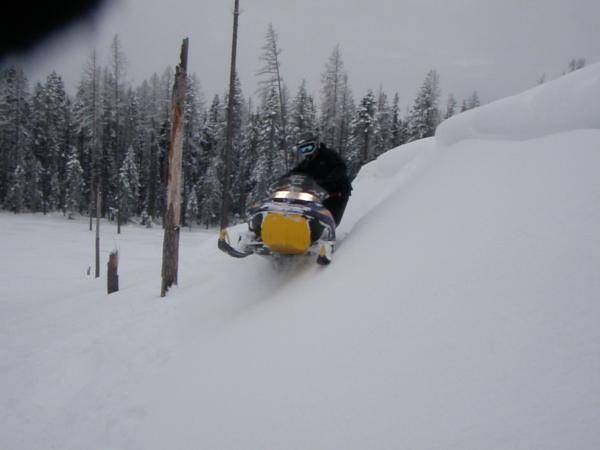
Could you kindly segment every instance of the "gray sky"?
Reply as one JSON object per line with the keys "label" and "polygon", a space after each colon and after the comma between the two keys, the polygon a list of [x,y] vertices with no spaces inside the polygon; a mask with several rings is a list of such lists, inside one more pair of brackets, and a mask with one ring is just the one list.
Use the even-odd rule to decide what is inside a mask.
{"label": "gray sky", "polygon": [[[447,93],[452,92],[460,101],[474,90],[478,91],[483,103],[522,91],[534,85],[543,73],[548,80],[560,76],[572,57],[584,57],[589,64],[600,60],[600,0],[244,0],[240,0],[241,7],[238,55],[238,70],[245,96],[254,94],[256,87],[256,72],[260,65],[258,58],[268,23],[272,22],[279,35],[283,76],[293,96],[302,78],[306,78],[314,95],[319,95],[321,71],[334,46],[339,42],[356,101],[370,88],[377,89],[380,85],[391,96],[398,91],[403,107],[410,105],[428,70],[435,68],[440,76],[444,104]],[[79,79],[82,68],[91,49],[96,47],[102,64],[107,64],[108,49],[114,33],[119,35],[128,59],[127,75],[134,84],[178,62],[179,47],[184,36],[190,38],[189,71],[198,74],[206,100],[225,91],[228,78],[233,0],[113,0],[96,18],[92,26],[84,25],[60,33],[26,58],[25,69],[32,80],[42,79],[54,69],[63,76],[71,92]]]}

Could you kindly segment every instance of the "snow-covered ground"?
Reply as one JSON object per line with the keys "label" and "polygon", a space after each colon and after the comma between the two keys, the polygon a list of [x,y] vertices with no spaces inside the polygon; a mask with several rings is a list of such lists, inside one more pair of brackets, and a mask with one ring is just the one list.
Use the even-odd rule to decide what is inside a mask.
{"label": "snow-covered ground", "polygon": [[[511,99],[457,116],[440,127],[438,137],[402,146],[362,169],[340,231],[342,241],[331,266],[322,268],[307,260],[278,269],[259,256],[236,261],[217,251],[214,232],[182,232],[179,286],[164,299],[159,298],[162,231],[128,227],[117,237],[113,225],[103,224],[103,276],[99,281],[85,274],[92,260],[94,238],[85,221],[69,222],[61,217],[0,214],[0,438],[0,449],[471,449],[600,449],[600,128],[587,120],[565,126],[560,117],[569,107],[555,109],[555,116],[536,126],[535,137],[520,134],[524,98],[536,97],[535,106],[569,86],[597,96],[598,64]],[[119,247],[121,292],[106,297],[104,267],[110,249]],[[485,129],[485,116],[503,119],[501,133]],[[600,103],[589,102],[585,117],[600,118]]]}

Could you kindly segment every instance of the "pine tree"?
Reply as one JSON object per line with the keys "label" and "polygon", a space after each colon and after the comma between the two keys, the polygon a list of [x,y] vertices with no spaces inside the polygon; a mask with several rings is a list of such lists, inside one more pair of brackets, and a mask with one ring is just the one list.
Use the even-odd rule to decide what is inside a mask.
{"label": "pine tree", "polygon": [[259,58],[264,64],[257,73],[257,75],[264,78],[259,82],[259,94],[263,107],[266,107],[266,102],[271,100],[272,92],[275,92],[277,101],[276,105],[277,117],[278,122],[276,127],[277,133],[276,137],[277,145],[281,150],[285,168],[289,170],[289,161],[287,123],[287,97],[283,80],[281,74],[281,63],[280,59],[281,49],[278,42],[278,36],[272,24],[270,22],[265,38],[265,43],[262,48],[262,52]]}
{"label": "pine tree", "polygon": [[15,213],[18,213],[23,211],[25,204],[25,188],[26,184],[25,175],[25,171],[19,163],[17,165],[10,179],[10,188],[4,202],[4,207]]}
{"label": "pine tree", "polygon": [[201,155],[202,149],[201,144],[202,118],[203,100],[199,83],[196,76],[193,74],[188,76],[186,96],[184,107],[184,116],[183,157],[182,165],[183,175],[183,195],[182,199],[183,213],[183,220],[184,226],[187,222],[188,215],[186,211],[189,202],[187,197],[192,191],[196,196],[196,191],[195,187],[198,183],[201,176]]}
{"label": "pine tree", "polygon": [[162,183],[161,178],[161,157],[164,151],[160,143],[161,139],[161,121],[163,116],[161,83],[158,75],[154,73],[148,82],[144,81],[138,90],[138,95],[140,106],[140,128],[142,135],[139,139],[141,160],[139,167],[141,190],[140,194],[143,204],[142,208],[151,219],[162,216],[160,205]]}
{"label": "pine tree", "polygon": [[474,91],[470,98],[467,101],[467,107],[468,109],[472,109],[476,108],[480,106],[480,102],[477,91]]}
{"label": "pine tree", "polygon": [[98,181],[98,158],[100,139],[99,119],[100,115],[100,70],[98,66],[96,50],[92,50],[84,67],[83,73],[77,89],[74,111],[75,120],[78,125],[77,132],[77,139],[81,156],[80,160],[84,173],[86,195],[88,199],[88,212],[90,220],[89,226],[91,232],[92,226],[92,217],[95,212],[93,207],[96,200],[96,189]]}
{"label": "pine tree", "polygon": [[118,203],[120,212],[120,217],[125,224],[131,217],[137,213],[138,198],[139,194],[139,175],[135,159],[135,150],[130,146],[127,151],[121,167],[119,173]]}
{"label": "pine tree", "polygon": [[124,95],[124,117],[122,118],[123,126],[122,146],[127,149],[131,146],[136,150],[135,159],[136,165],[139,165],[141,161],[143,144],[144,144],[144,130],[142,129],[140,105],[139,104],[139,99],[136,93],[132,88],[128,88]]}
{"label": "pine tree", "polygon": [[391,144],[392,148],[398,147],[400,145],[404,143],[402,136],[402,120],[400,116],[399,95],[397,92],[394,96],[391,112],[391,126],[390,130],[391,140]]}
{"label": "pine tree", "polygon": [[374,149],[374,157],[376,158],[391,148],[391,139],[392,117],[391,112],[387,100],[387,96],[381,87],[380,88],[377,101],[377,111],[375,116],[376,126],[375,124]]}
{"label": "pine tree", "polygon": [[33,109],[31,121],[32,151],[42,167],[40,184],[43,200],[43,212],[64,207],[65,192],[66,164],[70,146],[74,143],[74,123],[72,117],[71,106],[62,79],[55,71],[47,77],[44,85],[37,83],[35,87],[32,102]]}
{"label": "pine tree", "polygon": [[113,116],[115,137],[115,150],[119,157],[117,161],[120,162],[121,158],[120,152],[122,152],[126,145],[125,139],[124,120],[125,112],[127,105],[126,101],[124,80],[125,80],[127,61],[118,35],[115,35],[110,47],[111,85],[110,85],[112,101],[111,108],[111,112]]}
{"label": "pine tree", "polygon": [[24,170],[22,166],[26,149],[30,146],[30,125],[31,117],[29,87],[28,81],[22,69],[13,67],[9,67],[0,71],[0,194],[0,203],[7,196],[17,173],[17,166],[21,163],[21,170]]}
{"label": "pine tree", "polygon": [[197,221],[199,213],[199,207],[198,200],[196,192],[196,186],[193,186],[190,191],[186,194],[187,199],[185,211],[185,221],[191,231],[193,224]]}
{"label": "pine tree", "polygon": [[222,180],[221,176],[223,169],[222,155],[217,152],[212,158],[202,183],[203,197],[201,201],[200,214],[200,220],[206,227],[215,226],[219,223],[222,194]]}
{"label": "pine tree", "polygon": [[427,75],[425,80],[416,98],[413,106],[409,112],[408,119],[408,142],[420,139],[433,136],[436,128],[440,120],[440,113],[438,108],[438,104],[440,93],[439,82],[439,78],[435,70],[431,70]]}
{"label": "pine tree", "polygon": [[225,119],[224,108],[218,95],[215,95],[210,107],[203,127],[201,136],[202,154],[201,160],[206,169],[201,179],[199,200],[200,206],[200,222],[207,227],[216,225],[219,221],[222,196],[222,174],[223,164],[222,157],[224,142],[224,133]]}
{"label": "pine tree", "polygon": [[84,187],[83,170],[79,161],[76,148],[72,147],[68,159],[66,171],[66,192],[64,209],[67,211],[69,219],[73,219],[74,214],[80,211],[82,200]]}
{"label": "pine tree", "polygon": [[444,116],[445,120],[453,116],[456,112],[457,102],[453,94],[449,94],[447,104],[446,111]]}
{"label": "pine tree", "polygon": [[574,58],[570,61],[569,66],[569,72],[572,72],[576,70],[582,69],[586,65],[586,61],[585,58]]}
{"label": "pine tree", "polygon": [[351,179],[357,174],[361,166],[374,159],[374,152],[373,148],[375,131],[377,126],[376,119],[376,102],[374,94],[370,89],[359,103],[353,123],[352,147],[353,151],[350,155],[348,165]]}
{"label": "pine tree", "polygon": [[317,137],[318,133],[318,127],[317,122],[316,109],[313,98],[308,93],[306,80],[302,80],[296,95],[293,100],[290,112],[290,142],[297,143],[304,139]]}
{"label": "pine tree", "polygon": [[42,212],[47,213],[49,204],[53,202],[49,198],[51,174],[53,170],[50,168],[52,159],[49,151],[49,135],[48,130],[49,126],[47,118],[46,92],[44,86],[38,82],[34,87],[31,102],[32,109],[30,129],[31,137],[31,150],[40,167],[38,183],[42,196]]}
{"label": "pine tree", "polygon": [[98,169],[97,177],[101,192],[101,200],[102,210],[105,211],[116,207],[115,202],[117,186],[119,163],[117,159],[117,130],[115,117],[114,96],[112,87],[114,83],[112,75],[107,68],[104,68],[102,74],[100,96],[100,108],[99,127],[101,136],[96,160]]}
{"label": "pine tree", "polygon": [[26,149],[24,159],[25,181],[25,199],[27,210],[34,212],[38,212],[43,210],[43,196],[41,190],[41,181],[43,169],[39,161],[32,152],[31,147]]}
{"label": "pine tree", "polygon": [[68,121],[69,117],[69,104],[65,89],[63,80],[54,70],[47,78],[45,87],[46,99],[46,111],[48,123],[48,149],[50,152],[50,166],[47,168],[56,174],[59,185],[58,192],[51,193],[56,197],[52,201],[57,209],[64,205],[64,200],[65,194],[64,183],[66,172],[66,165],[68,153],[69,125]]}
{"label": "pine tree", "polygon": [[[231,202],[230,209],[230,213],[233,218],[241,216],[245,211],[245,205],[241,205],[241,198],[245,195],[241,192],[244,184],[242,180],[245,161],[242,158],[242,149],[243,129],[246,116],[246,111],[245,100],[243,95],[239,78],[236,73],[234,81],[234,90],[232,122],[232,150],[230,154],[230,196]],[[225,97],[225,109],[226,117],[229,104],[229,92]]]}
{"label": "pine tree", "polygon": [[155,120],[151,119],[150,141],[147,150],[147,157],[148,163],[145,183],[146,189],[144,209],[152,220],[162,216],[163,212],[161,208],[164,191],[161,196],[162,180],[161,162],[162,150],[158,138],[159,132],[155,130]]}
{"label": "pine tree", "polygon": [[321,77],[321,81],[322,87],[320,128],[321,134],[321,138],[326,145],[332,148],[339,143],[340,123],[340,102],[342,90],[341,86],[343,82],[345,74],[340,45],[338,44],[333,50],[329,57]]}
{"label": "pine tree", "polygon": [[258,113],[254,113],[250,115],[242,134],[242,140],[240,149],[240,153],[237,184],[239,185],[239,193],[237,209],[241,212],[244,213],[249,204],[250,195],[255,189],[256,180],[253,176],[257,161],[260,141],[260,117]]}
{"label": "pine tree", "polygon": [[347,159],[350,149],[349,147],[351,138],[351,126],[355,111],[355,105],[352,92],[349,85],[348,75],[344,72],[340,88],[339,123],[338,141],[334,146],[342,158]]}
{"label": "pine tree", "polygon": [[285,172],[285,166],[281,156],[277,150],[277,144],[278,128],[279,122],[277,118],[277,95],[275,89],[272,89],[264,104],[260,112],[260,117],[259,138],[257,150],[257,160],[251,177],[254,188],[251,198],[256,201],[263,195],[267,187],[271,183]]}
{"label": "pine tree", "polygon": [[538,85],[544,84],[546,81],[546,75],[544,72],[538,79],[536,83]]}
{"label": "pine tree", "polygon": [[104,69],[102,76],[100,104],[101,103],[100,127],[102,136],[101,140],[102,144],[98,157],[99,169],[99,181],[102,187],[102,204],[105,209],[118,209],[119,171],[124,159],[126,150],[125,125],[125,119],[127,115],[127,103],[125,78],[126,72],[126,60],[119,37],[115,35],[110,46],[109,67]]}

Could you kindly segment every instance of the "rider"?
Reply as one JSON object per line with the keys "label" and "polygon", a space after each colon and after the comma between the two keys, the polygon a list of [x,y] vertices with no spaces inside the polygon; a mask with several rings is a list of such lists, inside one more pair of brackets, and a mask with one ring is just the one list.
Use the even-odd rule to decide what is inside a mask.
{"label": "rider", "polygon": [[297,156],[299,162],[297,166],[288,173],[291,174],[305,174],[311,176],[315,181],[318,184],[329,193],[328,198],[323,202],[323,206],[327,208],[333,215],[336,226],[340,223],[349,198],[352,190],[352,186],[348,177],[346,165],[338,153],[326,147],[325,144],[315,139],[310,139],[302,141],[296,145]]}

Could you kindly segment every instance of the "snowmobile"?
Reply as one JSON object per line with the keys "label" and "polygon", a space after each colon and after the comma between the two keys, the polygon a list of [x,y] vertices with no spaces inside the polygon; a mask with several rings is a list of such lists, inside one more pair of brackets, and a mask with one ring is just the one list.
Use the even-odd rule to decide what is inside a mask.
{"label": "snowmobile", "polygon": [[248,231],[241,234],[235,247],[230,242],[227,229],[221,231],[218,242],[218,248],[229,255],[238,258],[243,258],[253,254],[266,256],[289,255],[317,255],[317,264],[326,265],[331,262],[335,244],[335,221],[330,211],[323,206],[323,201],[329,196],[328,192],[316,183],[310,176],[302,174],[293,174],[282,177],[268,188],[266,199],[250,208],[248,212]]}

